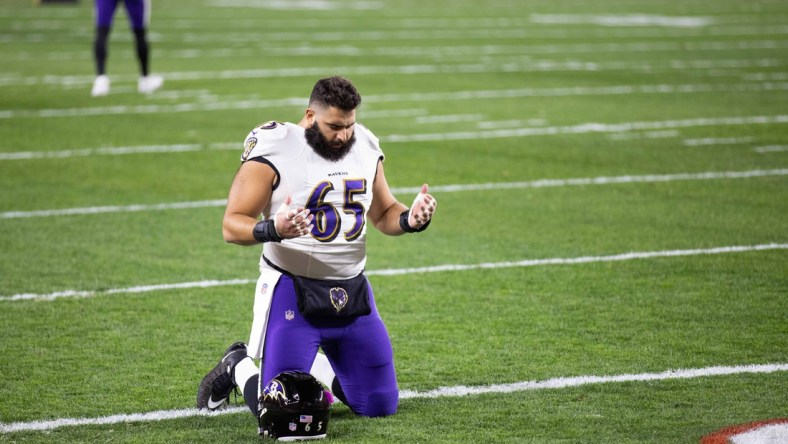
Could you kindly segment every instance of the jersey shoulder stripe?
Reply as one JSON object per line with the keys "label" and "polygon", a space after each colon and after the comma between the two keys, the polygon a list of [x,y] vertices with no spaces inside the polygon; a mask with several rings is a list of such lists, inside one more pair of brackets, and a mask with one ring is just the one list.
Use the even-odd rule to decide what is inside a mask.
{"label": "jersey shoulder stripe", "polygon": [[284,123],[275,121],[270,121],[257,126],[249,132],[244,141],[244,150],[240,161],[245,161],[253,157],[263,156],[269,154],[268,151],[275,143],[275,141],[283,139],[287,136],[288,130],[288,125]]}

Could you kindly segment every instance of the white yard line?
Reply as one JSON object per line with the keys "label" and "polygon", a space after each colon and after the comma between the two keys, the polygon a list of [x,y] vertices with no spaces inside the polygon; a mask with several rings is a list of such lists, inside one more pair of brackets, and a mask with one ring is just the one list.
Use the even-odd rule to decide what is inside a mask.
{"label": "white yard line", "polygon": [[479,122],[484,120],[484,114],[452,114],[450,115],[434,115],[418,116],[415,120],[417,124],[431,124],[446,123],[469,122]]}
{"label": "white yard line", "polygon": [[76,215],[131,212],[150,211],[212,207],[220,207],[226,205],[226,199],[219,199],[215,200],[195,201],[167,203],[147,205],[130,205],[122,206],[118,205],[94,207],[69,208],[50,210],[26,211],[13,211],[0,213],[0,219],[61,216]]}
{"label": "white yard line", "polygon": [[[447,133],[426,133],[385,135],[379,138],[385,143],[403,143],[416,141],[468,140],[494,138],[509,138],[571,134],[598,133],[610,133],[612,138],[619,139],[640,138],[641,134],[632,131],[648,131],[642,136],[649,137],[674,137],[679,134],[674,129],[701,126],[775,124],[788,123],[788,114],[774,116],[758,116],[699,118],[681,120],[626,122],[612,124],[591,122],[565,126],[543,126],[544,121],[537,119],[526,121],[516,120],[479,122],[477,126],[485,129],[473,131],[458,131]],[[150,153],[192,152],[202,150],[231,149],[239,147],[241,143],[228,143],[186,144],[91,148],[51,151],[0,152],[0,160],[23,160],[27,159],[80,157],[98,155],[118,155]],[[426,109],[406,109],[404,110],[374,110],[365,112],[364,117],[374,118],[383,117],[415,117],[419,119],[430,119]],[[498,92],[502,96],[509,94],[513,97],[524,92],[519,90],[506,90],[504,91],[483,91],[469,92],[477,98],[493,98]],[[425,100],[452,100],[452,94],[438,94],[432,96],[428,94]],[[451,117],[458,121],[461,116],[433,116],[437,118]],[[380,97],[381,101],[393,101],[393,97]],[[692,145],[697,143],[711,139],[693,139]],[[101,109],[94,108],[91,112],[102,114]],[[515,128],[499,128],[497,127],[516,126]]]}
{"label": "white yard line", "polygon": [[[223,143],[217,143],[215,144],[186,144],[134,146],[120,147],[105,147],[99,148],[69,149],[53,151],[33,151],[0,153],[0,160],[19,160],[49,158],[65,158],[110,155],[119,155],[149,153],[163,153],[192,152],[207,149],[228,149],[228,145]],[[234,144],[235,149],[239,144]]]}
{"label": "white yard line", "polygon": [[768,145],[766,146],[761,146],[754,148],[754,152],[755,151],[759,153],[780,152],[783,152],[788,151],[788,145]]}
{"label": "white yard line", "polygon": [[385,6],[383,1],[345,1],[341,2],[328,0],[268,0],[264,1],[254,0],[209,0],[205,6],[210,7],[233,8],[254,8],[278,10],[316,10],[320,11],[344,9],[345,10],[374,10],[381,9]]}
{"label": "white yard line", "polygon": [[[788,34],[788,26],[781,24],[770,24],[766,25],[736,25],[721,27],[691,28],[621,27],[616,28],[608,27],[594,29],[560,28],[541,26],[533,26],[502,28],[494,26],[451,29],[360,30],[342,31],[314,31],[309,34],[313,41],[332,42],[369,41],[382,41],[386,43],[396,41],[443,41],[456,40],[469,41],[511,39],[589,40],[602,38],[631,40],[638,39],[657,39],[762,36],[783,35]],[[159,33],[167,38],[167,42],[202,43],[212,44],[221,43],[245,43],[249,41],[249,31],[238,32],[186,32],[182,31],[167,33],[163,31]],[[255,34],[258,40],[280,44],[284,42],[303,42],[303,31],[289,29],[272,32],[260,32]],[[51,36],[43,33],[21,35],[7,34],[3,41],[39,43],[51,41]]]}
{"label": "white yard line", "polygon": [[689,28],[706,27],[716,23],[714,16],[669,16],[658,14],[608,14],[604,15],[592,14],[531,14],[530,19],[532,23],[561,25],[572,24],[588,24],[613,27],[646,26]]}
{"label": "white yard line", "polygon": [[[511,189],[620,184],[633,183],[645,183],[698,180],[737,179],[788,175],[788,169],[733,171],[646,175],[604,176],[585,178],[551,179],[541,179],[533,181],[468,184],[436,185],[431,187],[430,191],[434,193]],[[0,213],[0,219],[9,219],[113,213],[170,210],[212,207],[222,207],[226,205],[226,199],[165,203],[145,205],[141,204],[122,206],[118,205],[25,211],[9,211]],[[392,189],[393,194],[419,193],[420,187],[397,187]]]}
{"label": "white yard line", "polygon": [[539,381],[527,381],[508,384],[501,384],[482,386],[466,386],[444,387],[425,392],[421,392],[404,390],[400,392],[400,399],[452,397],[498,393],[508,393],[524,391],[551,389],[559,389],[594,384],[626,382],[637,382],[658,381],[716,376],[723,376],[747,373],[771,373],[781,371],[788,371],[788,364],[766,364],[762,365],[722,366],[692,369],[669,370],[659,373],[626,374],[609,376],[590,376],[562,377]]}
{"label": "white yard line", "polygon": [[701,138],[683,139],[682,144],[686,146],[700,146],[723,145],[734,145],[751,143],[756,139],[753,137],[726,137],[724,138]]}
{"label": "white yard line", "polygon": [[611,133],[608,137],[612,140],[627,140],[650,139],[673,138],[679,137],[679,131],[675,130],[663,130],[659,131],[632,132],[616,133]]}
{"label": "white yard line", "polygon": [[[641,94],[684,94],[726,92],[763,92],[788,90],[788,82],[763,82],[757,83],[714,84],[679,84],[619,85],[600,87],[523,88],[498,90],[480,90],[445,92],[370,95],[364,98],[370,102],[375,103],[413,101],[417,102],[459,100],[486,100],[537,97],[607,96]],[[122,105],[76,108],[39,109],[32,110],[0,110],[0,119],[74,117],[139,114],[199,112],[290,107],[303,107],[306,99],[297,98],[201,101],[195,102],[168,104]],[[361,111],[361,118],[408,117],[407,110],[373,110]],[[73,80],[87,84],[87,80]],[[423,114],[427,111],[419,109],[418,113]],[[5,82],[0,78],[0,86]],[[6,82],[13,79],[5,78]]]}
{"label": "white yard line", "polygon": [[[262,44],[257,47],[249,46],[242,48],[215,48],[201,49],[195,48],[175,50],[157,50],[157,56],[164,59],[197,59],[230,57],[234,58],[247,56],[250,50],[264,50],[266,54],[293,57],[332,56],[359,57],[382,56],[419,57],[444,60],[448,58],[466,57],[476,59],[480,56],[569,54],[612,53],[634,52],[638,53],[651,52],[730,51],[749,50],[772,50],[779,51],[788,48],[788,40],[741,40],[736,41],[637,42],[524,45],[473,45],[416,47],[408,46],[364,48],[350,45],[339,45],[328,47],[311,46],[306,44],[289,46],[273,47]],[[92,55],[84,51],[34,52],[26,50],[8,54],[6,60],[45,60],[54,61],[91,59]],[[132,57],[132,49],[116,51],[120,56]]]}
{"label": "white yard line", "polygon": [[501,138],[514,138],[535,136],[565,135],[595,133],[619,133],[632,131],[663,130],[707,126],[732,126],[788,123],[788,115],[768,116],[720,117],[661,121],[642,121],[615,123],[598,123],[592,122],[566,126],[534,127],[473,131],[457,131],[446,133],[431,133],[390,135],[381,137],[381,141],[392,143],[461,140],[471,140]]}
{"label": "white yard line", "polygon": [[211,280],[191,282],[185,282],[169,284],[157,284],[111,289],[102,291],[86,290],[67,290],[43,294],[24,293],[11,296],[0,296],[0,302],[5,301],[37,300],[38,301],[51,301],[60,298],[70,298],[75,297],[84,298],[102,295],[130,294],[169,290],[203,288],[208,288],[220,286],[230,286],[250,284],[256,282],[256,280],[250,279],[233,279],[229,280]]}
{"label": "white yard line", "polygon": [[[502,27],[490,24],[487,28],[478,26],[440,29],[353,30],[349,31],[331,30],[327,31],[313,30],[309,34],[312,41],[323,42],[377,41],[386,44],[392,42],[415,41],[420,44],[427,42],[443,43],[453,40],[467,41],[524,40],[565,40],[584,41],[602,39],[620,39],[628,41],[639,39],[691,39],[698,38],[782,36],[788,34],[788,26],[781,24],[753,25],[737,25],[721,27],[605,27],[590,29],[542,26]],[[210,29],[201,32],[197,30],[163,29],[149,33],[152,42],[185,43],[189,46],[249,44],[249,34],[254,33],[256,41],[267,42],[273,45],[291,45],[305,41],[301,25],[289,29],[265,31],[242,29],[226,32]],[[75,31],[54,33],[48,32],[0,33],[0,43],[24,45],[47,45],[59,38],[67,42],[82,41],[88,37],[88,31],[75,27]],[[128,43],[133,37],[127,34],[118,33],[115,40]],[[324,24],[319,24],[320,29],[326,28]]]}
{"label": "white yard line", "polygon": [[[603,256],[587,256],[568,258],[524,259],[526,260],[471,264],[450,264],[434,266],[396,269],[369,270],[365,273],[369,276],[387,276],[477,270],[562,265],[569,265],[610,262],[617,262],[634,260],[672,257],[725,254],[788,249],[788,243],[771,243],[767,244],[744,246],[730,246],[702,249],[670,250],[643,252],[629,252],[620,254]],[[133,294],[176,289],[207,288],[220,286],[249,285],[257,281],[253,279],[234,279],[230,280],[214,280],[138,286],[97,291],[93,290],[66,290],[43,294],[25,293],[8,296],[0,296],[0,302],[27,301],[50,301],[60,298],[80,297],[84,298],[102,295]]]}
{"label": "white yard line", "polygon": [[[701,368],[668,370],[657,373],[623,374],[602,376],[594,375],[559,377],[544,380],[524,381],[506,384],[497,384],[482,386],[464,386],[442,387],[427,391],[400,390],[400,400],[471,396],[502,393],[514,393],[527,391],[554,390],[592,385],[621,383],[626,382],[646,382],[679,380],[747,374],[765,374],[788,371],[788,363],[771,364],[728,366],[718,366]],[[123,414],[91,418],[64,418],[52,420],[6,423],[0,423],[0,433],[6,434],[16,432],[47,431],[63,427],[68,427],[158,421],[199,416],[213,416],[248,412],[247,407],[235,406],[218,412],[210,413],[192,408],[173,410],[162,410],[143,413]]]}
{"label": "white yard line", "polygon": [[[347,76],[376,75],[474,74],[478,73],[525,72],[578,72],[628,71],[654,73],[673,71],[695,71],[699,69],[721,69],[776,68],[786,66],[785,60],[778,58],[740,59],[678,59],[655,62],[644,60],[595,61],[591,60],[535,60],[530,56],[526,54],[486,63],[474,62],[456,63],[348,66],[338,66],[286,68],[269,68],[211,71],[191,71],[169,72],[164,74],[166,81],[201,80],[223,80],[321,76],[330,73],[341,73]],[[86,75],[79,76],[69,75],[27,76],[19,74],[8,74],[0,76],[0,86],[22,86],[53,85],[66,86],[91,84],[95,77]],[[116,82],[133,82],[136,77],[127,74],[112,76]]]}

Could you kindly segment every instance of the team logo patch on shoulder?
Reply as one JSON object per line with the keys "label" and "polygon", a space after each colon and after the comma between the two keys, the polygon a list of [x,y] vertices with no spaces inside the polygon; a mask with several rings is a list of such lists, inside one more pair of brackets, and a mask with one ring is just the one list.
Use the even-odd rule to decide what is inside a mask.
{"label": "team logo patch on shoulder", "polygon": [[262,123],[255,127],[247,137],[247,139],[253,137],[258,139],[258,143],[262,143],[265,141],[277,140],[282,139],[288,134],[288,125],[284,123],[276,121],[271,121],[264,123]]}
{"label": "team logo patch on shoulder", "polygon": [[263,123],[257,126],[257,128],[265,130],[270,130],[275,128],[280,124],[276,121],[268,121],[270,122]]}
{"label": "team logo patch on shoulder", "polygon": [[258,141],[256,137],[250,137],[246,139],[244,146],[244,152],[242,156],[243,160],[247,160],[251,152],[257,144],[257,140]]}

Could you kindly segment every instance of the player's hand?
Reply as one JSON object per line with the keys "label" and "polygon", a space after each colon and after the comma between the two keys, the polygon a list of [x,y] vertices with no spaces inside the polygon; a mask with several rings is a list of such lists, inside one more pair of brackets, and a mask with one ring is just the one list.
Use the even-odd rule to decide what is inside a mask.
{"label": "player's hand", "polygon": [[416,229],[420,228],[429,221],[430,221],[437,207],[437,202],[435,198],[428,193],[428,184],[423,184],[420,192],[415,199],[409,211],[408,223],[412,228]]}
{"label": "player's hand", "polygon": [[310,211],[301,206],[295,206],[291,208],[292,199],[289,195],[277,211],[274,217],[274,226],[278,235],[283,239],[291,239],[309,234],[314,226],[312,223],[314,216],[310,214]]}

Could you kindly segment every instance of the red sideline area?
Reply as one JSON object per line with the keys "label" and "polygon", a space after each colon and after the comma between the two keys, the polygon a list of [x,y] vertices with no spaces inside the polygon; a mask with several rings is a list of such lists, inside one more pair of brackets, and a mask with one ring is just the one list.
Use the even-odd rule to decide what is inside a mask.
{"label": "red sideline area", "polygon": [[733,436],[753,430],[766,425],[782,423],[788,423],[788,418],[781,418],[775,419],[754,422],[727,427],[701,438],[700,444],[729,444],[729,438]]}

